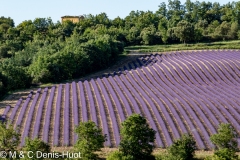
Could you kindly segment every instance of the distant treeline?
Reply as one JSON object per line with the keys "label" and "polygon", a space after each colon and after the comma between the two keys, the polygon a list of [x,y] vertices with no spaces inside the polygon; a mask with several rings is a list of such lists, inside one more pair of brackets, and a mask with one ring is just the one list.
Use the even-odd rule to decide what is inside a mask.
{"label": "distant treeline", "polygon": [[24,21],[16,27],[12,18],[0,17],[0,96],[8,91],[28,87],[33,83],[59,82],[66,79],[76,78],[97,70],[105,68],[114,62],[125,46],[145,44],[146,45],[196,42],[206,41],[231,40],[240,38],[240,2],[234,2],[221,5],[217,2],[213,3],[209,2],[192,2],[188,0],[183,4],[178,0],[169,0],[168,4],[160,3],[159,8],[156,12],[148,11],[132,11],[123,19],[119,17],[112,20],[104,13],[96,15],[85,15],[83,20],[78,23],[73,23],[70,21],[53,23],[51,18],[37,18],[33,21],[29,20]]}

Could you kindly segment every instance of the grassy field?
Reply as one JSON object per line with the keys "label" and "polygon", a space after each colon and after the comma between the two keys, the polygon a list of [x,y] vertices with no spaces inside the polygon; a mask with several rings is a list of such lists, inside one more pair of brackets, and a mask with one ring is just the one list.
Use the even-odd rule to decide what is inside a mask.
{"label": "grassy field", "polygon": [[240,40],[237,40],[233,41],[223,41],[219,42],[203,43],[182,44],[178,44],[164,45],[165,44],[159,45],[149,45],[133,46],[125,47],[125,52],[163,52],[170,51],[189,50],[197,50],[216,49],[240,49]]}

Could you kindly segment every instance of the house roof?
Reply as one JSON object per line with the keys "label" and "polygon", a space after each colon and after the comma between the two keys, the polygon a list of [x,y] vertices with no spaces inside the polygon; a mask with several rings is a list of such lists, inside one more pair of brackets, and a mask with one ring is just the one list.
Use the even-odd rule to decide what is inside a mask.
{"label": "house roof", "polygon": [[63,18],[78,18],[82,17],[82,15],[78,16],[71,16],[68,15],[60,17]]}

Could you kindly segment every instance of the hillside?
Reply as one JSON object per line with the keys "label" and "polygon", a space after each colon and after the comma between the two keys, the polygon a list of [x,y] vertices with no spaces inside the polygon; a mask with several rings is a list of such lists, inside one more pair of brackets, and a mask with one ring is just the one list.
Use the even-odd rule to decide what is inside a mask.
{"label": "hillside", "polygon": [[108,135],[108,141],[104,143],[106,147],[117,147],[120,140],[119,130],[120,124],[125,118],[133,113],[138,113],[146,117],[152,128],[157,131],[155,143],[157,147],[166,147],[171,145],[174,139],[178,139],[182,133],[191,133],[197,142],[198,149],[211,149],[213,146],[209,140],[209,136],[216,133],[219,123],[230,123],[238,132],[240,136],[240,99],[240,51],[236,50],[215,51],[175,52],[167,54],[157,54],[141,57],[132,62],[115,72],[104,75],[87,80],[65,83],[28,92],[24,98],[20,98],[14,105],[6,107],[2,118],[11,119],[15,126],[19,125],[22,136],[22,141],[21,145],[25,145],[23,139],[27,136],[40,138],[54,146],[72,146],[75,142],[77,137],[74,134],[74,126],[81,121],[92,120],[103,129],[103,132]]}

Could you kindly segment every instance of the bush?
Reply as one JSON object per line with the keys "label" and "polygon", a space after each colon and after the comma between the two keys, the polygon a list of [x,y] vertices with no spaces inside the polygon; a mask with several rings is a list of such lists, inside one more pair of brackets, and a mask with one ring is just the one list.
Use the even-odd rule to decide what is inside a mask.
{"label": "bush", "polygon": [[3,80],[2,80],[5,87],[8,91],[17,89],[30,87],[31,82],[31,78],[30,77],[27,73],[26,68],[18,66],[13,65],[15,64],[10,63],[7,61],[2,61],[4,62],[0,63],[0,71],[1,71],[3,76]]}
{"label": "bush", "polygon": [[237,159],[237,158],[236,152],[238,151],[237,134],[234,128],[229,124],[220,124],[218,131],[218,133],[211,136],[210,139],[213,143],[214,144],[216,145],[217,149],[214,153],[214,156],[217,157],[222,158],[226,160],[230,160]]}
{"label": "bush", "polygon": [[33,139],[27,138],[26,137],[25,144],[25,148],[24,146],[23,151],[31,151],[30,157],[31,156],[33,157],[29,158],[27,154],[24,159],[29,160],[29,159],[38,160],[43,160],[44,158],[37,157],[36,153],[38,152],[36,151],[40,151],[42,153],[50,153],[51,149],[49,145],[50,144],[48,144],[44,142],[39,139],[36,138],[32,140]]}
{"label": "bush", "polygon": [[151,154],[154,148],[154,143],[156,131],[155,131],[149,127],[145,118],[140,116],[139,114],[133,114],[125,120],[122,124],[121,130],[121,134],[120,151],[126,156],[131,156],[135,159],[147,159],[151,158]]}
{"label": "bush", "polygon": [[103,146],[104,148],[103,144],[106,140],[106,135],[102,135],[102,133],[101,129],[97,128],[96,124],[94,122],[90,121],[86,122],[80,122],[79,126],[75,129],[75,132],[78,134],[78,138],[77,142],[74,147],[76,151],[80,151],[82,156],[82,159],[87,159],[85,160],[92,159],[96,159],[98,155],[93,152],[99,151]]}
{"label": "bush", "polygon": [[[3,123],[0,121],[0,151],[4,151],[8,153],[9,153],[10,150],[12,152],[17,151],[17,148],[20,142],[20,135],[18,131],[19,130],[15,130],[14,127],[10,121],[9,123],[5,122]],[[8,156],[7,158],[9,158]]]}
{"label": "bush", "polygon": [[180,159],[176,159],[176,157],[172,155],[168,154],[164,153],[166,154],[157,155],[155,156],[155,160],[178,160]]}
{"label": "bush", "polygon": [[196,144],[196,143],[191,135],[185,134],[181,136],[181,138],[175,141],[174,142],[168,149],[168,151],[169,155],[173,157],[174,159],[179,160],[177,159],[185,160],[189,160],[193,159],[195,150],[197,149]]}
{"label": "bush", "polygon": [[122,152],[116,151],[112,153],[107,157],[107,159],[105,160],[133,160],[133,157],[129,155],[130,156],[124,156]]}

